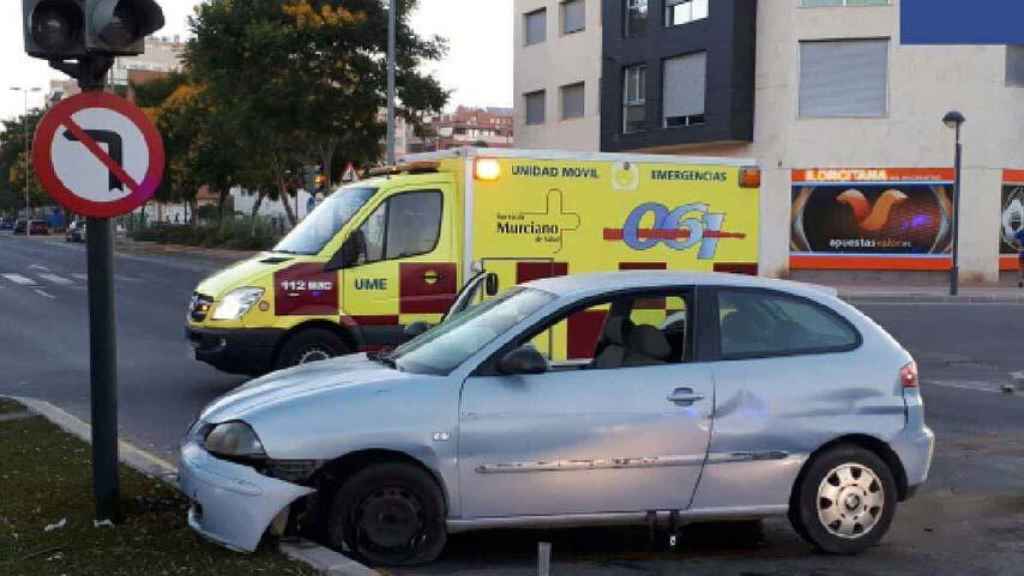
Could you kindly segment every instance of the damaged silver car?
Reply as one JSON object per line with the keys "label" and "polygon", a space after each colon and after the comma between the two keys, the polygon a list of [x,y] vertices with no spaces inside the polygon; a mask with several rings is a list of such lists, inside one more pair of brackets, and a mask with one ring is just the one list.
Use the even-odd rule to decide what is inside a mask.
{"label": "damaged silver car", "polygon": [[798,533],[820,551],[855,554],[881,541],[900,503],[927,479],[935,438],[925,424],[916,367],[910,355],[876,323],[823,289],[781,281],[717,274],[634,272],[541,279],[470,307],[390,353],[338,358],[267,375],[210,404],[189,431],[181,450],[181,488],[192,503],[188,523],[203,536],[236,550],[253,551],[267,531],[317,530],[329,545],[381,566],[427,563],[441,554],[449,533],[503,527],[565,527],[656,522],[673,526],[700,521],[787,515]]}

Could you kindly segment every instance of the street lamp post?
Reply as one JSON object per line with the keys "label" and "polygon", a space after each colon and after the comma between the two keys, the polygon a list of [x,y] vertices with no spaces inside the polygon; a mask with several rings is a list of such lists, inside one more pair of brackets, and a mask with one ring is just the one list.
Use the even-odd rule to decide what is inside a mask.
{"label": "street lamp post", "polygon": [[396,165],[396,112],[395,108],[396,88],[396,37],[398,0],[390,0],[388,15],[389,19],[388,39],[387,74],[387,97],[388,101],[387,112],[387,130],[386,153],[388,165]]}
{"label": "street lamp post", "polygon": [[959,287],[959,235],[960,213],[960,203],[962,180],[961,176],[962,162],[961,127],[966,120],[963,114],[955,110],[947,113],[943,119],[943,123],[948,127],[955,130],[955,173],[953,211],[953,232],[952,253],[953,259],[950,278],[950,293],[953,297],[958,295]]}
{"label": "street lamp post", "polygon": [[40,92],[42,88],[36,87],[11,87],[10,90],[23,93],[24,97],[24,115],[22,119],[24,136],[24,154],[25,158],[24,165],[25,189],[26,225],[25,232],[27,238],[31,236],[30,186],[30,145],[28,125],[28,96],[30,92],[35,93]]}

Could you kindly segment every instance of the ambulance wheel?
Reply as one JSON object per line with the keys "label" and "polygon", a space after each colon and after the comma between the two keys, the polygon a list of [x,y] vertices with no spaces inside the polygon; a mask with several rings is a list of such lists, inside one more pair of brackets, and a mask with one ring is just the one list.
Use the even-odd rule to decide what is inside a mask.
{"label": "ambulance wheel", "polygon": [[327,524],[329,544],[338,551],[346,547],[371,565],[384,566],[412,566],[426,564],[436,559],[444,549],[447,539],[444,497],[437,482],[424,470],[405,463],[389,462],[369,466],[352,475],[338,490],[329,509]]}
{"label": "ambulance wheel", "polygon": [[277,370],[328,359],[350,353],[344,341],[331,331],[319,328],[310,328],[301,331],[289,337],[278,354],[275,366]]}

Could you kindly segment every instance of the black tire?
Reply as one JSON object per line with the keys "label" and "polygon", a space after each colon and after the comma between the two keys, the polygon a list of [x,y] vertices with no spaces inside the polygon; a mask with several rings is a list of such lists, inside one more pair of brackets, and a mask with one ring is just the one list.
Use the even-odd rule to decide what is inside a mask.
{"label": "black tire", "polygon": [[416,466],[400,463],[383,463],[369,466],[350,477],[337,492],[332,502],[327,520],[327,533],[329,544],[339,551],[344,546],[362,560],[374,566],[414,566],[430,563],[442,553],[447,541],[444,498],[440,488],[429,474]]}
{"label": "black tire", "polygon": [[334,333],[328,330],[320,328],[310,328],[301,331],[289,337],[277,355],[274,369],[283,369],[314,361],[323,360],[347,354],[350,352],[344,341]]}
{"label": "black tire", "polygon": [[840,445],[814,458],[805,471],[790,506],[789,516],[794,528],[799,535],[822,552],[840,555],[858,554],[879,543],[891,525],[897,505],[897,487],[892,472],[884,461],[872,452],[854,445]]}

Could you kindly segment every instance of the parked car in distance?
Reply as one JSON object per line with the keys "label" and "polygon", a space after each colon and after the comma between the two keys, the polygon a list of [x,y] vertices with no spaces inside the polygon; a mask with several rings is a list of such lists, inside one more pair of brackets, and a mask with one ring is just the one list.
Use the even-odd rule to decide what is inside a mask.
{"label": "parked car in distance", "polygon": [[66,242],[85,242],[87,238],[87,234],[86,223],[83,221],[73,221],[67,228],[65,234]]}
{"label": "parked car in distance", "polygon": [[[49,235],[49,226],[47,222],[40,220],[30,220],[30,233],[33,235]],[[14,226],[14,235],[25,235],[27,220],[18,220]]]}
{"label": "parked car in distance", "polygon": [[0,230],[13,230],[14,226],[14,220],[9,218],[0,218]]}
{"label": "parked car in distance", "polygon": [[[916,365],[910,354],[877,324],[824,288],[753,277],[679,272],[626,272],[550,278],[529,282],[467,308],[387,354],[352,355],[280,371],[251,382],[207,406],[187,432],[181,448],[180,487],[192,503],[188,524],[205,537],[237,550],[254,551],[269,526],[279,533],[295,526],[326,526],[325,542],[378,566],[428,563],[442,552],[449,533],[508,527],[566,527],[657,522],[680,523],[787,515],[796,532],[817,549],[834,554],[856,554],[878,543],[890,527],[897,506],[927,480],[935,438],[925,423]],[[568,336],[568,352],[553,346],[557,332]]]}

